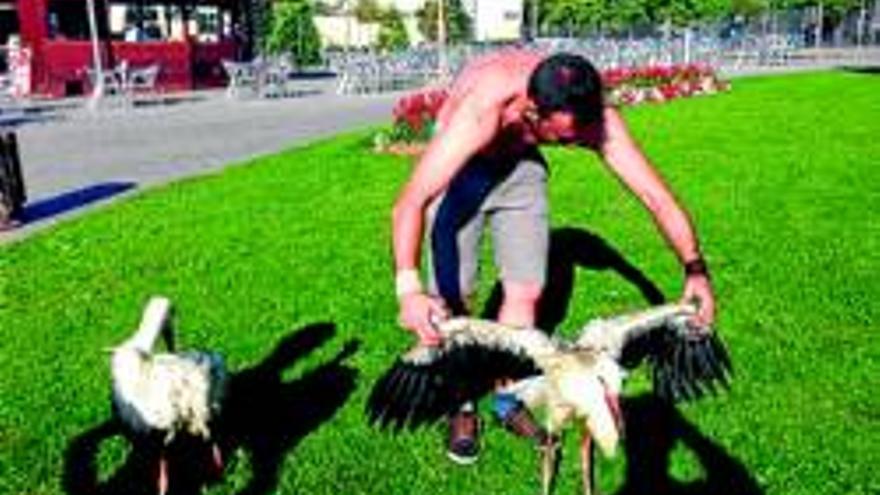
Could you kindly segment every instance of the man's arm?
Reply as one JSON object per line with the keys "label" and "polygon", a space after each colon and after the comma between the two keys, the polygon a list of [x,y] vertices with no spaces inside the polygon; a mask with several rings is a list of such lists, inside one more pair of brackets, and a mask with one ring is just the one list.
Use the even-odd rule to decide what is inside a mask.
{"label": "man's arm", "polygon": [[423,216],[427,204],[444,189],[469,158],[493,140],[500,125],[502,102],[493,100],[491,95],[485,95],[474,92],[465,96],[452,113],[445,126],[435,135],[398,198],[393,209],[393,244],[395,265],[397,276],[397,291],[400,307],[400,321],[403,326],[416,332],[424,343],[436,343],[438,338],[431,325],[430,318],[432,313],[443,315],[442,304],[423,293],[418,272],[422,238],[424,233]]}
{"label": "man's arm", "polygon": [[625,123],[617,110],[609,107],[604,112],[604,140],[598,149],[605,161],[627,187],[632,191],[651,213],[659,228],[685,268],[686,275],[683,299],[697,298],[700,306],[699,319],[702,324],[710,324],[714,319],[714,296],[693,226],[686,212],[679,204],[656,170],[648,161],[630,134]]}

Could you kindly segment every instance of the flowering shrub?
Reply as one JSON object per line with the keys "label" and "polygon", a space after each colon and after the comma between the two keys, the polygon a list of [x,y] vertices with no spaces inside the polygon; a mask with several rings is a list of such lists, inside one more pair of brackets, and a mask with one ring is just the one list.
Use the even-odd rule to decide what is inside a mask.
{"label": "flowering shrub", "polygon": [[[620,105],[633,105],[645,102],[662,102],[674,99],[712,93],[729,89],[729,84],[719,80],[711,67],[700,64],[684,64],[680,65],[654,65],[630,68],[615,68],[604,70],[601,74],[609,103]],[[392,127],[374,136],[374,147],[379,151],[398,149],[410,153],[420,150],[419,144],[427,141],[433,133],[438,112],[448,96],[447,90],[442,88],[432,88],[418,91],[402,97],[394,106]]]}
{"label": "flowering shrub", "polygon": [[419,144],[425,142],[430,138],[434,131],[437,115],[448,95],[447,89],[441,88],[427,88],[407,95],[398,100],[392,111],[392,125],[390,129],[381,131],[374,136],[374,148],[378,151],[385,151],[398,149],[412,152],[420,149]]}
{"label": "flowering shrub", "polygon": [[602,71],[602,77],[606,88],[608,100],[617,105],[633,105],[645,102],[661,102],[673,99],[713,93],[729,89],[729,84],[719,80],[711,67],[700,64],[683,64],[681,65],[658,65],[630,68],[615,68]]}

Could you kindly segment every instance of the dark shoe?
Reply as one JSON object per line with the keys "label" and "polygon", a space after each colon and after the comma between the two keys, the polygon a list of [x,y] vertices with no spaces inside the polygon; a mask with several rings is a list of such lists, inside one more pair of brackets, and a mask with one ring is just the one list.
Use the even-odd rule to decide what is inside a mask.
{"label": "dark shoe", "polygon": [[0,232],[6,231],[10,231],[18,228],[21,226],[21,222],[16,219],[12,218],[5,219],[0,216]]}
{"label": "dark shoe", "polygon": [[3,205],[0,205],[0,232],[8,230],[14,230],[21,227],[21,222],[16,218],[4,215],[3,209]]}
{"label": "dark shoe", "polygon": [[449,417],[449,435],[447,451],[447,455],[453,462],[463,465],[468,465],[473,463],[477,460],[479,452],[479,445],[478,441],[479,433],[479,419],[474,411],[468,410],[461,410]]}
{"label": "dark shoe", "polygon": [[553,442],[545,430],[535,419],[531,413],[520,400],[513,395],[508,393],[497,393],[494,398],[494,409],[496,416],[505,428],[516,436],[531,440],[539,447],[544,447]]}

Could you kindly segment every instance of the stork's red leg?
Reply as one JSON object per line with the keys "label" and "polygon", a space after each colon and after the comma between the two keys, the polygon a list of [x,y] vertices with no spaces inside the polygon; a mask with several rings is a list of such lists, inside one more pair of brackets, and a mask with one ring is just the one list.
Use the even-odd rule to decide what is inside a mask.
{"label": "stork's red leg", "polygon": [[158,466],[158,491],[159,495],[164,495],[167,493],[169,481],[168,478],[168,469],[167,462],[164,452],[160,454]]}
{"label": "stork's red leg", "polygon": [[217,443],[212,443],[212,454],[213,466],[215,470],[215,475],[219,477],[223,474],[224,468],[224,461],[221,449]]}
{"label": "stork's red leg", "polygon": [[545,444],[540,447],[542,458],[542,495],[550,495],[556,472],[559,443],[551,437]]}
{"label": "stork's red leg", "polygon": [[580,449],[583,490],[584,495],[591,495],[593,490],[592,455],[592,448],[591,435],[587,429],[583,433]]}

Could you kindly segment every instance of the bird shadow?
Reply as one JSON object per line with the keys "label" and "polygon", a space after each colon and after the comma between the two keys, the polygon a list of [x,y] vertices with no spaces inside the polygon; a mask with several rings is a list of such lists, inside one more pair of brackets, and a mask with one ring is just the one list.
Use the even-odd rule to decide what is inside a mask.
{"label": "bird shadow", "polygon": [[[621,401],[626,430],[624,445],[626,461],[626,475],[624,484],[614,495],[633,495],[647,493],[659,495],[712,495],[720,493],[735,493],[741,495],[763,495],[764,491],[742,463],[736,459],[721,446],[703,434],[672,405],[649,393]],[[673,450],[680,445],[687,449],[699,463],[703,476],[699,479],[691,481],[681,481],[673,478],[670,473],[670,463]]]}
{"label": "bird shadow", "polygon": [[[584,268],[596,271],[612,270],[636,287],[648,303],[653,305],[662,304],[667,299],[658,287],[616,249],[599,236],[586,230],[567,227],[552,230],[550,238],[546,284],[539,305],[536,320],[536,326],[552,334],[565,318],[569,308],[578,268]],[[495,284],[485,305],[482,317],[493,318],[498,315],[503,295],[503,289],[500,282]]]}
{"label": "bird shadow", "polygon": [[249,453],[253,473],[247,485],[238,494],[243,495],[264,495],[276,489],[281,465],[287,453],[306,436],[332,417],[344,404],[355,388],[357,370],[345,364],[345,360],[356,352],[360,344],[355,340],[350,341],[330,360],[312,369],[296,380],[284,382],[282,373],[308,349],[314,349],[334,333],[335,327],[331,324],[312,325],[282,341],[267,359],[255,366],[236,374],[230,382],[229,405],[223,428],[226,433],[225,452],[241,449]]}
{"label": "bird shadow", "polygon": [[[335,325],[331,323],[319,323],[306,326],[284,337],[264,360],[231,376],[221,419],[215,429],[224,458],[231,459],[233,453],[240,450],[248,457],[251,474],[245,485],[238,493],[242,495],[265,495],[276,489],[283,459],[301,440],[335,415],[348,399],[355,387],[358,371],[344,362],[357,351],[360,344],[355,340],[348,341],[333,358],[311,369],[294,380],[284,380],[283,375],[295,362],[318,348],[335,334]],[[130,449],[124,463],[103,480],[98,466],[102,444],[115,438],[124,437],[124,430],[116,419],[110,419],[72,439],[65,453],[62,487],[68,495],[156,495],[156,453],[139,449]],[[200,440],[183,438],[173,444],[166,453],[169,467],[169,495],[194,495],[221,479],[212,467],[210,446]]]}

